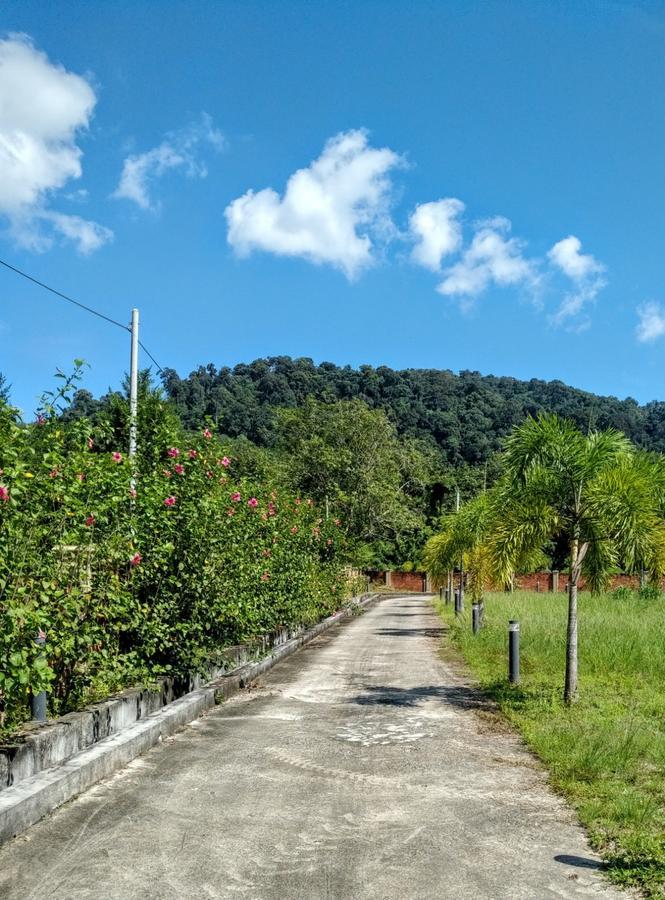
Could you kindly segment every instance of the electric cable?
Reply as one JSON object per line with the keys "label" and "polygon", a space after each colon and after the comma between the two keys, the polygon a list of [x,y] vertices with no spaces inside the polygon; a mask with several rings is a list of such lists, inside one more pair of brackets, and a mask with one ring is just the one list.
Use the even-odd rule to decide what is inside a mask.
{"label": "electric cable", "polygon": [[[79,301],[48,285],[18,268],[0,259],[0,265],[1,265],[64,300],[92,314],[105,321],[131,333],[131,328]],[[155,358],[147,348],[144,343],[139,340],[139,345],[156,366],[159,372],[164,371]]]}

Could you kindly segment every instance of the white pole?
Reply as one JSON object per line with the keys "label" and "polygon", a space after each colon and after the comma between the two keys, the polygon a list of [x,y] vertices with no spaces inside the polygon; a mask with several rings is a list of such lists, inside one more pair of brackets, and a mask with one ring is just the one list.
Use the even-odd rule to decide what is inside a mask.
{"label": "white pole", "polygon": [[138,400],[138,371],[139,329],[139,313],[138,309],[134,308],[131,315],[131,344],[130,367],[130,416],[129,439],[129,456],[131,460],[136,455],[137,445],[137,422]]}

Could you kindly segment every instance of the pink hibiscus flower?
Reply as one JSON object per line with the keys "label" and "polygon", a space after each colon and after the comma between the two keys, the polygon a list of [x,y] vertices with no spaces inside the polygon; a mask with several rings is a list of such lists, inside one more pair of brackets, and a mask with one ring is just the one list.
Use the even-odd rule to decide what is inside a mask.
{"label": "pink hibiscus flower", "polygon": [[174,496],[169,496],[163,501],[164,505],[168,507],[172,507],[175,506],[176,502],[176,497]]}

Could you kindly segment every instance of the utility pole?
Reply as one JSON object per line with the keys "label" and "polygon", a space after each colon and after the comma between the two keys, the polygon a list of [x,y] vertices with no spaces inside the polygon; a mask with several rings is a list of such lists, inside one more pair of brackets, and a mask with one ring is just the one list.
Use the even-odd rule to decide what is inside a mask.
{"label": "utility pole", "polygon": [[[138,400],[138,361],[139,339],[139,309],[133,308],[131,315],[131,343],[130,366],[130,392],[129,457],[132,462],[137,450],[137,422]],[[135,488],[134,477],[134,472],[132,467],[132,487]]]}
{"label": "utility pole", "polygon": [[[459,594],[459,611],[462,612],[464,608],[464,566],[463,551],[460,558]],[[460,505],[460,493],[459,488],[456,488],[456,512],[459,513]]]}

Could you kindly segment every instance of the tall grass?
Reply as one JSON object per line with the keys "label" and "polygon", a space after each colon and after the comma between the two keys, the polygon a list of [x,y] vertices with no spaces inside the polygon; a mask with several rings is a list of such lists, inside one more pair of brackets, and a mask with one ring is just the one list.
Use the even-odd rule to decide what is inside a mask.
{"label": "tall grass", "polygon": [[[452,638],[476,676],[550,770],[552,784],[572,801],[594,844],[608,862],[608,872],[616,881],[641,887],[648,897],[665,898],[665,597],[624,591],[598,596],[582,593],[579,602],[579,642],[580,698],[570,709],[562,703],[564,672],[567,598],[563,595],[524,593],[486,595],[484,630],[473,636],[468,612],[456,621],[450,607],[442,607],[442,615],[450,626]],[[507,620],[520,620],[522,681],[518,688],[507,684]]]}

